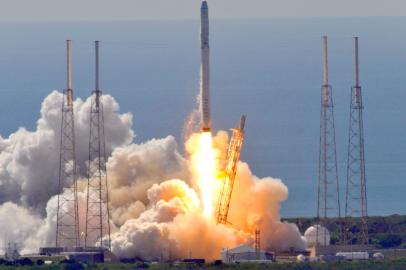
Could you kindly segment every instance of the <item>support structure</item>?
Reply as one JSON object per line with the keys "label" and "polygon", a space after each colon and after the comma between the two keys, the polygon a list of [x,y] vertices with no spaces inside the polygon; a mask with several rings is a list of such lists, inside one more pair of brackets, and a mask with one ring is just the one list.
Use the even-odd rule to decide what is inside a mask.
{"label": "support structure", "polygon": [[[359,64],[358,41],[358,37],[354,37],[355,53],[355,85],[351,89],[350,114],[347,165],[346,199],[345,210],[345,227],[344,240],[346,244],[368,244],[367,209],[367,197],[366,186],[365,165],[364,142],[363,117],[363,108],[361,87],[359,81]],[[358,218],[356,222],[353,218]]]}
{"label": "support structure", "polygon": [[228,222],[227,218],[233,189],[237,166],[239,159],[241,151],[244,138],[244,129],[246,117],[243,115],[240,120],[239,127],[232,130],[233,134],[231,139],[229,145],[227,156],[227,164],[225,169],[224,176],[217,205],[217,224],[227,224]]}
{"label": "support structure", "polygon": [[[328,80],[328,56],[327,37],[323,36],[323,81],[321,97],[320,131],[319,165],[318,188],[317,219],[320,225],[325,226],[326,217],[341,217],[340,209],[339,186],[338,179],[336,146],[334,116],[334,107],[332,89]],[[319,234],[319,230],[317,230],[317,236],[318,242],[327,243],[327,234]]]}
{"label": "support structure", "polygon": [[259,260],[261,256],[260,255],[261,250],[260,243],[260,231],[261,230],[257,229],[255,231],[255,247],[256,259]]}
{"label": "support structure", "polygon": [[86,222],[85,245],[87,247],[97,246],[98,247],[110,249],[110,217],[108,205],[109,201],[108,194],[108,187],[106,165],[105,136],[104,129],[103,104],[101,100],[102,92],[99,87],[99,41],[95,41],[95,90],[92,92],[90,118],[89,156],[88,171],[87,208],[86,213]]}
{"label": "support structure", "polygon": [[55,247],[73,248],[71,247],[80,246],[79,229],[78,204],[77,188],[76,167],[75,142],[74,116],[73,107],[72,73],[71,66],[71,41],[67,39],[67,89],[63,91],[63,98],[61,114],[62,115],[61,128],[60,153],[60,159],[59,176],[57,217],[56,236]]}

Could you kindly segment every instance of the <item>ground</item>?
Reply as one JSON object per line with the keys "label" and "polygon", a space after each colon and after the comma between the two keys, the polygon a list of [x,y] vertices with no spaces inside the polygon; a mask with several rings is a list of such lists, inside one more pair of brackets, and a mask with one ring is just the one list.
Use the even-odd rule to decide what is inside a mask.
{"label": "ground", "polygon": [[[314,270],[340,269],[351,270],[362,269],[383,270],[406,269],[406,259],[391,260],[377,261],[371,260],[362,262],[310,263],[300,263],[282,264],[278,263],[266,264],[248,264],[222,265],[208,264],[203,266],[180,264],[179,265],[167,264],[124,263],[91,265],[83,264],[66,264],[22,266],[14,265],[4,265],[4,261],[0,262],[0,270],[7,269],[23,269],[56,270],[63,269],[69,270],[92,269],[96,270],[141,269],[162,270],[167,269],[180,270],[203,269],[255,269],[259,270],[263,269],[276,270]],[[394,215],[385,217],[368,217],[368,227],[370,243],[375,245],[379,248],[406,248],[406,215]],[[332,241],[338,241],[340,229],[343,219],[335,218],[329,218],[325,223],[332,234]],[[292,218],[285,221],[297,223],[302,234],[310,226],[316,222],[316,218]],[[357,227],[355,226],[351,229],[356,233]]]}
{"label": "ground", "polygon": [[58,265],[45,266],[22,266],[18,267],[12,266],[0,266],[0,270],[20,269],[57,270],[61,269],[74,270],[86,269],[93,270],[117,270],[121,269],[126,270],[145,269],[158,270],[162,270],[166,269],[171,270],[212,269],[220,269],[224,270],[231,269],[247,269],[260,270],[264,269],[273,270],[328,270],[332,269],[339,270],[355,270],[359,269],[366,270],[364,269],[373,270],[389,270],[406,269],[406,260],[393,260],[391,261],[376,261],[354,262],[322,263],[312,263],[278,264],[247,264],[225,265],[215,265],[211,264],[202,266],[194,265],[181,265],[157,264],[153,265],[141,264],[117,264],[83,265],[83,268],[77,265],[73,265],[71,266],[62,264]]}

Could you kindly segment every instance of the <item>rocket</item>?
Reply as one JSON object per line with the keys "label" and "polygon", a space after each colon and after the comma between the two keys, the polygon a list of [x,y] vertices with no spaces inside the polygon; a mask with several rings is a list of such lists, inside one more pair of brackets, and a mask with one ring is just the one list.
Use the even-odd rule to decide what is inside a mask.
{"label": "rocket", "polygon": [[209,132],[211,129],[210,103],[210,60],[209,37],[209,14],[207,1],[203,0],[201,7],[201,78],[200,95],[201,131],[204,132]]}

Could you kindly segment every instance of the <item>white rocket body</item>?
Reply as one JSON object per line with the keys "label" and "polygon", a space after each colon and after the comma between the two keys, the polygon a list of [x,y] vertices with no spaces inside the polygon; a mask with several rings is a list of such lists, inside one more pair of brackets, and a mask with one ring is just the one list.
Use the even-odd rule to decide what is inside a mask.
{"label": "white rocket body", "polygon": [[201,76],[200,99],[201,127],[202,132],[207,132],[211,130],[210,102],[210,60],[209,37],[209,22],[208,5],[206,1],[207,0],[203,0],[201,7]]}

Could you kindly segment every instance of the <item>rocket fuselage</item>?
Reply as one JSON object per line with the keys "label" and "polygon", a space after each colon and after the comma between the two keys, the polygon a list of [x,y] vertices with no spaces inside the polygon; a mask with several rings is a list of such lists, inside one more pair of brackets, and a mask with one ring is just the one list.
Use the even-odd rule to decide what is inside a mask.
{"label": "rocket fuselage", "polygon": [[210,59],[209,36],[209,22],[208,5],[206,1],[207,0],[203,0],[201,7],[201,73],[200,102],[201,124],[201,130],[206,132],[211,130],[210,101]]}

